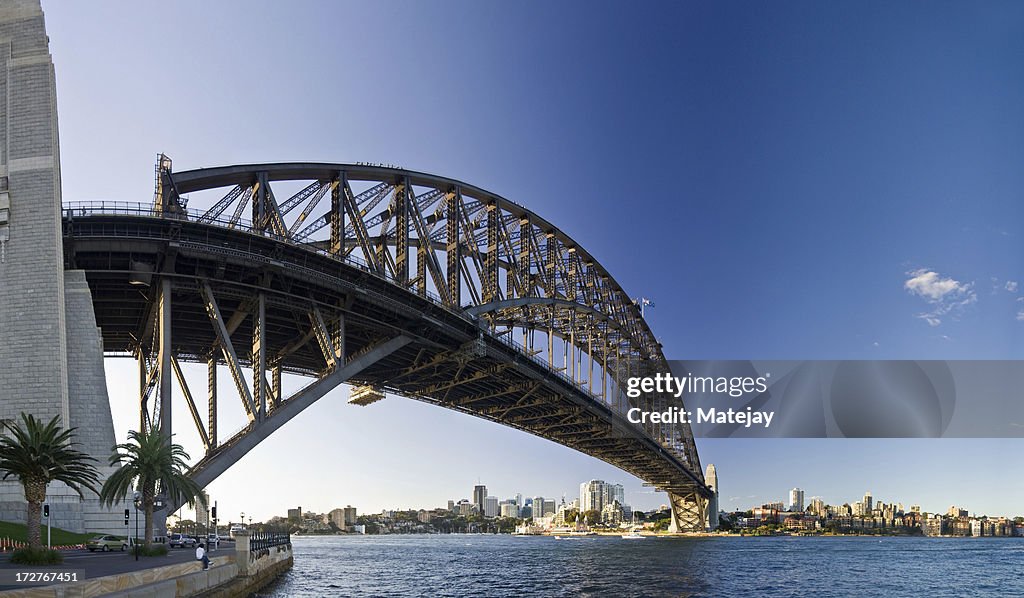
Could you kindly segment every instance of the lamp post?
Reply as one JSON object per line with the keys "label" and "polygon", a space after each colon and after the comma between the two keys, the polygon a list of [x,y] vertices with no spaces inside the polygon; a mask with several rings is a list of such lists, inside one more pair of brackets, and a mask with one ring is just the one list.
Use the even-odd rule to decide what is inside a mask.
{"label": "lamp post", "polygon": [[139,559],[138,532],[138,521],[139,517],[138,512],[138,502],[141,496],[140,492],[136,491],[133,496],[133,503],[135,507],[135,531],[134,544],[135,560],[138,561]]}

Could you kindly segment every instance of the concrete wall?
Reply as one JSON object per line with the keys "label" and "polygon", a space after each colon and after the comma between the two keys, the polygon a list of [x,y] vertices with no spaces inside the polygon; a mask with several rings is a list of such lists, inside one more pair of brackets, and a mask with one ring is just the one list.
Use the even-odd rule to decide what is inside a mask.
{"label": "concrete wall", "polygon": [[123,598],[177,598],[197,596],[212,598],[239,598],[257,592],[292,567],[293,559],[291,546],[275,547],[260,557],[251,556],[248,551],[212,558],[210,570],[202,570],[199,562],[187,562],[87,580],[82,582],[12,590],[2,593],[7,598],[90,598],[100,596]]}

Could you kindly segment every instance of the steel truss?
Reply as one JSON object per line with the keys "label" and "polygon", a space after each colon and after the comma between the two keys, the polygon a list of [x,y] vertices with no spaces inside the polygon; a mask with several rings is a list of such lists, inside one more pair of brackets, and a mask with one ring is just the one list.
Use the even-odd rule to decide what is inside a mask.
{"label": "steel truss", "polygon": [[[703,529],[703,498],[708,492],[690,426],[682,424],[640,427],[622,421],[628,408],[682,407],[681,401],[649,396],[631,399],[624,392],[627,378],[669,371],[660,346],[632,300],[589,253],[547,221],[511,201],[458,181],[398,169],[336,164],[268,164],[172,172],[170,159],[160,156],[154,205],[135,214],[151,220],[116,219],[115,228],[90,229],[90,217],[113,216],[102,206],[73,209],[65,224],[70,266],[85,268],[89,276],[108,351],[131,351],[139,362],[140,425],[172,430],[170,402],[172,379],[180,388],[206,454],[193,473],[205,485],[259,441],[336,385],[351,380],[463,411],[550,438],[616,464],[671,493],[674,525],[682,529]],[[221,369],[229,373],[249,425],[231,438],[219,439],[217,381]],[[130,318],[101,307],[122,289],[124,270],[132,277],[141,269],[153,273],[139,308]],[[206,363],[208,381],[206,418],[180,370],[179,360]],[[94,239],[110,229],[139,238],[127,259]],[[311,376],[315,382],[290,397],[281,395],[282,371]],[[195,208],[195,194],[222,189],[205,210]],[[280,202],[274,186],[291,185],[298,189]],[[337,278],[345,278],[333,292],[324,291]],[[183,313],[188,325],[175,321]]]}

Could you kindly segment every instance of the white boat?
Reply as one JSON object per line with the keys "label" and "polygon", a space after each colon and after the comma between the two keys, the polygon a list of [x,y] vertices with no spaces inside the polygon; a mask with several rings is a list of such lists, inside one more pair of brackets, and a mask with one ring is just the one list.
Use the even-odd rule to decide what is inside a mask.
{"label": "white boat", "polygon": [[630,540],[639,539],[645,539],[645,536],[642,535],[635,529],[630,531],[630,533],[626,534],[622,534],[621,538]]}

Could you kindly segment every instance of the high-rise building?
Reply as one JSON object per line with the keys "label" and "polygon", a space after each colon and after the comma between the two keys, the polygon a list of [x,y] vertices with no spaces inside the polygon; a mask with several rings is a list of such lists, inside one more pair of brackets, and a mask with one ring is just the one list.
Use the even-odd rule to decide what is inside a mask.
{"label": "high-rise building", "polygon": [[543,502],[543,516],[545,517],[554,515],[556,511],[554,499],[545,499]]}
{"label": "high-rise building", "polygon": [[[203,503],[197,502],[195,506],[196,518],[196,522],[199,527],[204,528],[208,527],[210,524],[209,509],[213,503],[209,500],[209,496],[205,491],[201,493],[205,501]],[[205,508],[202,504],[208,505]]]}
{"label": "high-rise building", "polygon": [[539,518],[544,516],[544,510],[543,505],[544,501],[543,497],[537,496],[532,498],[531,507],[532,507],[531,512],[532,517]]}
{"label": "high-rise building", "polygon": [[486,496],[483,501],[483,509],[482,514],[486,517],[491,518],[496,517],[500,514],[499,505],[499,498],[492,496]]}
{"label": "high-rise building", "polygon": [[863,507],[863,513],[869,516],[873,509],[873,501],[872,496],[870,491],[865,493],[862,501]]}
{"label": "high-rise building", "polygon": [[625,505],[624,488],[621,484],[610,484],[607,491],[606,504],[617,501],[621,507]]}
{"label": "high-rise building", "polygon": [[302,519],[302,510],[301,506],[293,509],[292,508],[288,509],[287,514],[288,519]]}
{"label": "high-rise building", "polygon": [[483,485],[475,485],[473,492],[473,503],[476,507],[478,512],[482,514],[484,513],[484,500],[487,495],[487,488]]}
{"label": "high-rise building", "polygon": [[507,501],[500,504],[500,513],[501,517],[510,518],[519,518],[519,509],[517,505],[514,501]]}
{"label": "high-rise building", "polygon": [[447,505],[447,510],[452,513],[455,509],[455,502],[452,500],[448,500]]}
{"label": "high-rise building", "polygon": [[793,488],[789,494],[789,510],[792,512],[804,512],[804,497],[805,495],[803,490],[798,488]]}
{"label": "high-rise building", "polygon": [[709,464],[706,469],[705,476],[705,483],[713,492],[712,496],[708,499],[707,508],[707,526],[710,531],[714,531],[718,528],[719,520],[718,511],[719,513],[719,495],[717,473],[714,464]]}
{"label": "high-rise building", "polygon": [[603,508],[605,503],[606,493],[605,489],[606,483],[601,480],[591,480],[580,485],[580,512],[595,511],[600,512]]}

